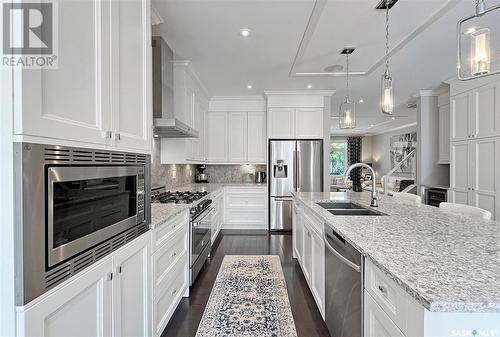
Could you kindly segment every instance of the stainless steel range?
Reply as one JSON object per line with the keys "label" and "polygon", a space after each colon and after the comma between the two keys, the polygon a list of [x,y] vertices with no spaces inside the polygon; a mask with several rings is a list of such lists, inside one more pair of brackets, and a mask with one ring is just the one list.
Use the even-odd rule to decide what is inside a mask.
{"label": "stainless steel range", "polygon": [[192,286],[202,268],[210,255],[211,247],[211,234],[212,214],[214,209],[212,206],[212,200],[207,197],[208,192],[174,191],[167,191],[163,188],[153,188],[151,194],[152,202],[161,203],[190,204],[190,214],[189,218],[190,224],[189,236],[190,250],[190,286]]}

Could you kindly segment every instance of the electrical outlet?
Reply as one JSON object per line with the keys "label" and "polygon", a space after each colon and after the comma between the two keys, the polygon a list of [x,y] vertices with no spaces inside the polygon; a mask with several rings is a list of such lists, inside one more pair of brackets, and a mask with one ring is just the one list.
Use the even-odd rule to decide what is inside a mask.
{"label": "electrical outlet", "polygon": [[176,179],[177,178],[177,174],[175,170],[174,170],[172,171],[171,172],[171,179]]}

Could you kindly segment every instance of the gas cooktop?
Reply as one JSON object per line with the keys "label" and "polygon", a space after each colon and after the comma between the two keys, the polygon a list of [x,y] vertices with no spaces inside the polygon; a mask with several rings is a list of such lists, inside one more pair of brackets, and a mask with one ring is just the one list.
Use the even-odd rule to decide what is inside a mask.
{"label": "gas cooktop", "polygon": [[202,198],[208,194],[208,192],[201,192],[179,191],[153,191],[151,196],[152,202],[165,203],[190,204]]}

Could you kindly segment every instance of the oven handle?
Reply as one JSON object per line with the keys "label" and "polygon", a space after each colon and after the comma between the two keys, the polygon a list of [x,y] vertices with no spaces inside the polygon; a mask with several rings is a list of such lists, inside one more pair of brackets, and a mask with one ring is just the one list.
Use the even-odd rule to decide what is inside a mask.
{"label": "oven handle", "polygon": [[192,227],[195,228],[206,218],[211,214],[212,214],[215,209],[216,208],[211,207],[196,218],[197,221],[193,221],[192,223]]}
{"label": "oven handle", "polygon": [[88,186],[83,189],[85,190],[109,190],[114,189],[120,186],[118,185],[120,184],[107,184],[109,185],[104,185]]}
{"label": "oven handle", "polygon": [[354,263],[347,259],[333,248],[329,243],[329,239],[332,240],[334,239],[329,236],[329,235],[325,233],[324,236],[325,247],[334,255],[339,259],[345,264],[357,272],[361,272],[361,266],[358,265]]}

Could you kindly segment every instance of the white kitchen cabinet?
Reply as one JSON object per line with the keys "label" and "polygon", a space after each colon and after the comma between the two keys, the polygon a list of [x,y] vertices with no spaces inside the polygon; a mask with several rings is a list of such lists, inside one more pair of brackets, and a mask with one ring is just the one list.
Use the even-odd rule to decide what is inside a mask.
{"label": "white kitchen cabinet", "polygon": [[150,99],[151,91],[151,77],[150,0],[136,1],[105,2],[99,1],[67,1],[59,3],[59,41],[75,41],[79,43],[60,43],[58,53],[58,68],[45,70],[20,70],[14,72],[14,114],[15,118],[14,133],[18,140],[60,144],[72,146],[94,147],[144,152],[151,152],[151,135],[152,111]]}
{"label": "white kitchen cabinet", "polygon": [[456,141],[468,139],[491,137],[500,136],[500,83],[497,81],[470,90],[456,95],[451,98],[451,137],[452,141]]}
{"label": "white kitchen cabinet", "polygon": [[324,108],[270,108],[268,111],[268,138],[273,139],[319,139],[323,138],[323,133]]}
{"label": "white kitchen cabinet", "polygon": [[214,192],[213,193],[212,199],[213,203],[213,207],[214,209],[212,217],[212,225],[211,229],[212,231],[211,242],[213,245],[217,238],[222,228],[224,216],[224,197],[223,188],[222,188]]}
{"label": "white kitchen cabinet", "polygon": [[169,321],[183,296],[188,293],[189,283],[189,227],[188,212],[185,211],[153,229],[152,239],[153,255],[151,256],[152,282],[152,306],[153,310],[152,315],[152,327],[153,335],[159,337],[162,333]]}
{"label": "white kitchen cabinet", "polygon": [[267,186],[248,186],[242,185],[240,186],[226,186],[224,192],[224,227],[232,229],[267,229]]}
{"label": "white kitchen cabinet", "polygon": [[152,135],[152,84],[151,47],[150,0],[138,0],[136,1],[111,1],[111,71],[112,75],[111,98],[113,145],[117,147],[140,150],[151,149]]}
{"label": "white kitchen cabinet", "polygon": [[229,112],[227,118],[227,149],[228,153],[227,158],[229,162],[243,162],[247,160],[247,116],[247,112]]}
{"label": "white kitchen cabinet", "polygon": [[227,112],[210,112],[208,115],[208,158],[210,162],[226,162],[227,160],[228,137],[227,136]]}
{"label": "white kitchen cabinet", "polygon": [[277,139],[295,139],[295,108],[273,108],[268,110],[267,119],[267,130],[268,138]]}
{"label": "white kitchen cabinet", "polygon": [[80,336],[150,336],[150,269],[149,265],[151,233],[147,232],[94,265],[90,266],[80,274],[76,275],[25,306],[17,308],[17,335],[24,337],[34,336],[39,337]]}
{"label": "white kitchen cabinet", "polygon": [[447,104],[439,107],[439,142],[438,163],[443,164],[450,164],[450,106],[451,105]]}
{"label": "white kitchen cabinet", "polygon": [[324,112],[322,108],[296,108],[295,111],[295,138],[300,139],[312,139],[323,138],[323,116]]}
{"label": "white kitchen cabinet", "polygon": [[294,201],[293,224],[292,232],[293,238],[292,238],[294,253],[300,265],[311,292],[321,314],[325,318],[325,257],[322,222],[318,220],[299,203]]}
{"label": "white kitchen cabinet", "polygon": [[493,218],[497,218],[500,213],[500,181],[497,176],[497,173],[500,169],[500,137],[478,139],[471,141],[465,141],[452,143],[451,159],[452,163],[451,168],[451,201],[457,203],[466,204],[482,208],[491,212]]}
{"label": "white kitchen cabinet", "polygon": [[228,112],[209,112],[208,117],[208,163],[239,164],[257,163],[262,164],[266,162],[266,135],[265,112],[251,112],[232,111]]}
{"label": "white kitchen cabinet", "polygon": [[405,336],[402,332],[396,325],[380,307],[371,297],[371,295],[366,291],[364,291],[364,337],[403,337]]}
{"label": "white kitchen cabinet", "polygon": [[122,248],[113,258],[113,268],[114,272],[113,289],[113,336],[150,336],[150,301],[151,291],[150,282],[151,278],[150,268],[151,246],[150,235],[145,235]]}
{"label": "white kitchen cabinet", "polygon": [[471,98],[469,93],[463,93],[458,95],[451,98],[451,141],[457,141],[464,140],[470,138],[471,132],[470,118],[471,102]]}
{"label": "white kitchen cabinet", "polygon": [[247,136],[248,141],[247,148],[247,158],[248,162],[253,163],[266,163],[266,145],[267,147],[266,138],[266,112],[248,112],[247,121],[248,126],[247,131],[248,135]]}

